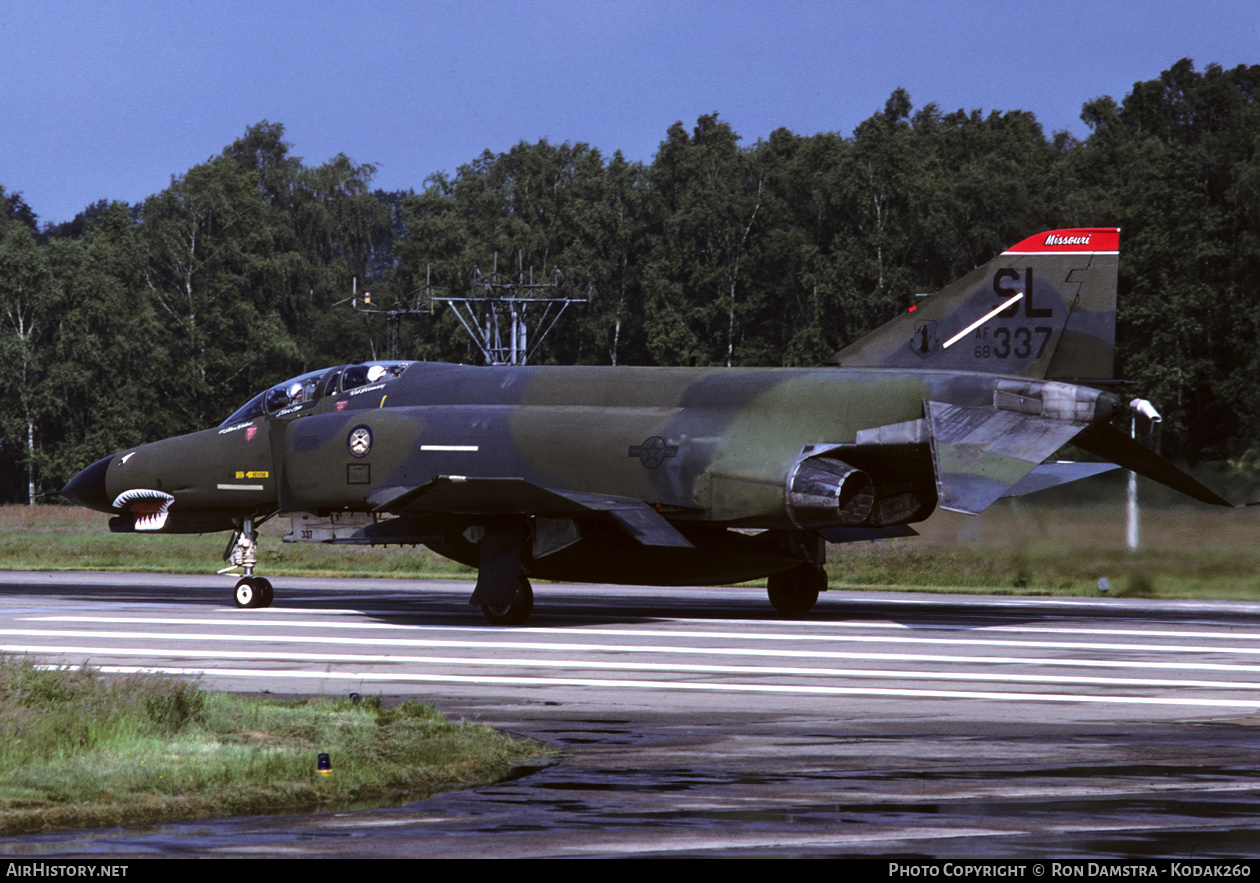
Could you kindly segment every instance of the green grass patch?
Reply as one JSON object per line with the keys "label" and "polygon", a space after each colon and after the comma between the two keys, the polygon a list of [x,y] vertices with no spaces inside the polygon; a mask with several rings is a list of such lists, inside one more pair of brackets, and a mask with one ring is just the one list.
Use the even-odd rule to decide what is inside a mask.
{"label": "green grass patch", "polygon": [[[231,533],[203,534],[110,534],[105,515],[77,507],[60,505],[22,506],[0,506],[0,570],[84,570],[173,573],[209,573],[226,566],[221,557]],[[288,519],[273,519],[260,529],[258,572],[270,576],[342,577],[357,578],[475,578],[475,570],[444,558],[423,547],[374,547],[281,542],[290,527]]]}
{"label": "green grass patch", "polygon": [[[1177,505],[1157,488],[1142,490],[1151,500],[1141,508],[1141,540],[1137,551],[1127,549],[1124,487],[1114,482],[1092,500],[1000,500],[977,518],[940,511],[916,527],[921,537],[829,547],[828,569],[833,588],[1045,595],[1097,596],[1099,578],[1108,578],[1112,596],[1260,600],[1260,507],[1229,511],[1196,504]],[[0,568],[32,570],[96,570],[207,573],[219,568],[227,534],[193,535],[109,534],[103,516],[73,506],[0,506]],[[440,578],[474,578],[474,570],[444,559],[423,547],[368,547],[281,543],[289,522],[276,519],[261,529],[259,571],[268,576]]]}
{"label": "green grass patch", "polygon": [[[0,657],[0,834],[16,834],[61,827],[92,827],[330,807],[426,797],[436,792],[500,780],[521,765],[536,764],[557,754],[550,746],[507,737],[486,726],[446,721],[432,706],[411,702],[387,708],[375,697],[357,704],[327,700],[275,700],[204,691],[188,680],[152,675],[107,678],[87,668],[45,670],[23,659]],[[320,752],[329,753],[333,770],[327,777],[316,771]]]}
{"label": "green grass patch", "polygon": [[1260,510],[1222,510],[1199,506],[1144,507],[1141,511],[1139,548],[1132,552],[1127,545],[1124,502],[1105,505],[1038,505],[1025,500],[1002,500],[976,518],[938,511],[928,522],[915,526],[921,537],[830,547],[828,567],[832,588],[848,588],[1024,595],[1099,596],[1098,579],[1106,577],[1116,597],[1260,600]]}

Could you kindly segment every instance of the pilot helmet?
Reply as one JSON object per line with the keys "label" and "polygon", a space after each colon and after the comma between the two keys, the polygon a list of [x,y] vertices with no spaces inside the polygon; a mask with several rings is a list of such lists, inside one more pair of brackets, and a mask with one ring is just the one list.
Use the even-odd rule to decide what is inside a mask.
{"label": "pilot helmet", "polygon": [[380,365],[374,365],[369,368],[367,375],[367,383],[373,383],[383,378],[387,373],[386,368]]}

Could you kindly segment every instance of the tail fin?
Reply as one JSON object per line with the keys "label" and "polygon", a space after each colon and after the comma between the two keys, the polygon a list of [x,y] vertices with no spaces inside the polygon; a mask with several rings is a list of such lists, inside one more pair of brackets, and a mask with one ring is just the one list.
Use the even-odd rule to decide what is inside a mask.
{"label": "tail fin", "polygon": [[1044,232],[1029,238],[832,356],[825,364],[839,367],[963,371],[1064,380],[1104,380],[1113,378],[1119,228],[1086,228]]}

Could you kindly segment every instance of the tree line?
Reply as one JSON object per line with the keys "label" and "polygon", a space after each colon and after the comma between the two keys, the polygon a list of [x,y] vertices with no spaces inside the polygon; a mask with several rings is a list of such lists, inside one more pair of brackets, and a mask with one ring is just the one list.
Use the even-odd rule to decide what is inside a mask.
{"label": "tree line", "polygon": [[1260,375],[1255,282],[1260,276],[1260,65],[1198,70],[1185,59],[1117,101],[1103,96],[1082,106],[1088,137],[1046,133],[1030,111],[944,112],[935,103],[916,107],[900,88],[847,138],[835,131],[803,136],[782,128],[748,146],[717,113],[669,127],[650,165],[583,144],[522,143],[428,178],[418,190],[387,192],[371,187],[375,168],[340,155],[315,167],[293,155],[280,123],[263,122],[141,204],[98,201],[68,223],[43,227],[18,192],[0,189],[0,500],[16,501],[60,487],[77,469],[117,449],[215,424],[266,384],[327,365],[384,356],[478,362],[479,353],[448,306],[396,323],[348,304],[352,292],[371,291],[373,306],[428,307],[427,289],[458,296],[471,290],[473,270],[533,268],[536,279],[559,272],[564,286],[589,301],[569,311],[533,357],[534,363],[741,366],[811,366],[906,307],[916,293],[934,291],[1034,232],[1058,227],[1121,226],[1117,372],[1165,411],[1165,452],[1191,460],[1260,461]]}

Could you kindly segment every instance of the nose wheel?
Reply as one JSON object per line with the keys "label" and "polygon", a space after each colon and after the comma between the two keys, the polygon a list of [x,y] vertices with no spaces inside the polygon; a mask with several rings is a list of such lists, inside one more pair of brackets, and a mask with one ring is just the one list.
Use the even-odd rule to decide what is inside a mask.
{"label": "nose wheel", "polygon": [[237,582],[234,592],[234,600],[237,608],[256,608],[269,607],[273,600],[273,587],[267,579],[261,577],[247,576]]}
{"label": "nose wheel", "polygon": [[274,596],[272,584],[266,579],[255,575],[253,570],[257,560],[257,533],[253,518],[245,518],[224,553],[224,559],[230,562],[230,566],[218,572],[225,573],[239,567],[244,568],[245,574],[236,584],[233,595],[235,606],[239,608],[259,608],[271,606]]}

